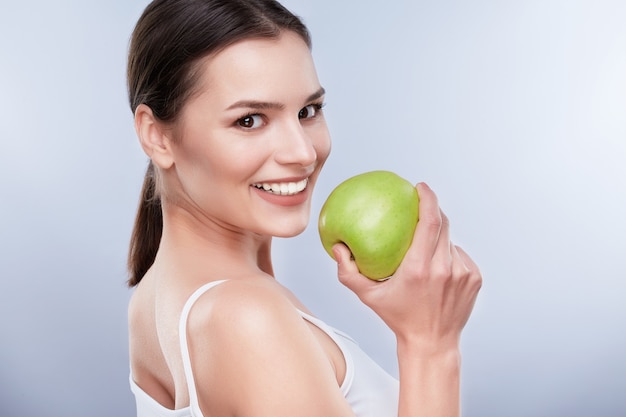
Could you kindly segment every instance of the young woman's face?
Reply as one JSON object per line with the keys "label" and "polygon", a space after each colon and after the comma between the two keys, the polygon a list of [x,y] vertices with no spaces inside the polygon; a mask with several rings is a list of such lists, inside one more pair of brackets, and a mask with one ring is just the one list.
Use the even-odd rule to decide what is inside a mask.
{"label": "young woman's face", "polygon": [[318,175],[330,151],[330,137],[321,109],[324,93],[317,76],[309,48],[297,34],[286,32],[276,39],[252,39],[239,42],[206,59],[201,69],[200,90],[185,106],[175,129],[177,140],[173,146],[174,170],[177,180],[177,200],[200,218],[234,231],[285,237],[301,233],[309,222],[311,194]]}

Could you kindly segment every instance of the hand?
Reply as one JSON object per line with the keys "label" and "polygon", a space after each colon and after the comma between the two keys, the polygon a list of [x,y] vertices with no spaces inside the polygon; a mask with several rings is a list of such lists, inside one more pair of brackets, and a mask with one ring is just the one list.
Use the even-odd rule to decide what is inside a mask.
{"label": "hand", "polygon": [[439,207],[436,195],[426,184],[420,183],[417,188],[420,199],[420,217],[412,243],[401,264],[391,279],[381,282],[372,281],[361,275],[346,246],[338,243],[333,249],[335,257],[338,261],[338,275],[340,282],[356,293],[359,298],[379,315],[396,335],[398,341],[423,348],[436,350],[457,348],[461,332],[469,317],[482,282],[482,278],[477,266],[461,248],[451,243],[448,219]]}

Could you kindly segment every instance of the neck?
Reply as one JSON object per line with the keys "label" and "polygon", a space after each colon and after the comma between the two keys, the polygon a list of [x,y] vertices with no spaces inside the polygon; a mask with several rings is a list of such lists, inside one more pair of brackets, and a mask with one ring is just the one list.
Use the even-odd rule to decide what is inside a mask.
{"label": "neck", "polygon": [[203,219],[198,219],[188,212],[179,207],[163,204],[163,232],[157,258],[166,261],[176,269],[185,269],[185,275],[201,274],[212,277],[225,276],[232,278],[254,275],[260,272],[273,277],[273,269],[271,261],[271,236],[262,236],[245,231],[237,230]]}

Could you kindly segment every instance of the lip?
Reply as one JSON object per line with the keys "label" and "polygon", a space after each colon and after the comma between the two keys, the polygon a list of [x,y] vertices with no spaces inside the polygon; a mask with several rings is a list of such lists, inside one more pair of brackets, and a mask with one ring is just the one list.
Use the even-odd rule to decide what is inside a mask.
{"label": "lip", "polygon": [[314,174],[312,173],[309,174],[300,176],[295,176],[279,178],[267,179],[262,180],[253,182],[253,184],[272,183],[277,183],[298,182],[307,179],[311,180],[310,179],[310,177]]}
{"label": "lip", "polygon": [[[266,180],[254,183],[250,185],[254,193],[264,200],[272,204],[286,207],[299,205],[307,201],[310,195],[310,176],[302,176],[298,177],[290,177],[278,179]],[[307,180],[305,187],[300,191],[294,194],[284,195],[271,193],[261,188],[257,188],[256,185],[265,184],[275,184],[298,183],[305,180]]]}

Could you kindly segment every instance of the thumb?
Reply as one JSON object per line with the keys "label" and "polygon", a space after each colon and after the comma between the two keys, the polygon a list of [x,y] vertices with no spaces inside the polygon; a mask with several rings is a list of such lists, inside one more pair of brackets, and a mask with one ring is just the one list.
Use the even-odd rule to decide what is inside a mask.
{"label": "thumb", "polygon": [[334,245],[332,249],[334,257],[337,262],[338,272],[338,278],[341,283],[359,296],[372,282],[361,274],[360,273],[349,249],[345,244],[339,243]]}

